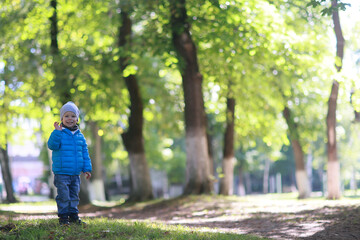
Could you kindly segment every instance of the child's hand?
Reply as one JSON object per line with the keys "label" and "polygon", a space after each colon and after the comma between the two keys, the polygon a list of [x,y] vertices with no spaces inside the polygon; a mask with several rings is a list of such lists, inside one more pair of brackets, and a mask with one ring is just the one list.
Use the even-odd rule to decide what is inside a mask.
{"label": "child's hand", "polygon": [[54,126],[56,130],[60,130],[61,132],[62,129],[61,124],[58,123],[60,122],[54,122]]}
{"label": "child's hand", "polygon": [[84,175],[85,173],[85,177],[87,180],[91,178],[91,173],[89,172],[85,172]]}

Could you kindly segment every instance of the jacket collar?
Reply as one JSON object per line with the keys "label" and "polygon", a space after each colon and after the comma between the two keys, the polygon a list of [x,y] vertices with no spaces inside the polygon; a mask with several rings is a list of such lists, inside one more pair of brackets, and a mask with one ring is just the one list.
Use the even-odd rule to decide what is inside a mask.
{"label": "jacket collar", "polygon": [[[62,131],[66,132],[68,134],[73,135],[73,134],[69,129],[65,128],[63,128]],[[74,135],[79,133],[80,131],[78,128],[74,133]]]}

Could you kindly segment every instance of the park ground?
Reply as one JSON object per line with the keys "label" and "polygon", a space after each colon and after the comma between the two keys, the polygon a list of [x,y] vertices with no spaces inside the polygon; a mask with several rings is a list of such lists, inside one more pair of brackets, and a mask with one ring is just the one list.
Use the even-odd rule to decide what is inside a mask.
{"label": "park ground", "polygon": [[[334,239],[339,240],[360,239],[360,197],[344,197],[339,200],[327,200],[322,197],[314,197],[298,201],[295,194],[269,194],[241,197],[230,197],[206,195],[200,196],[189,196],[166,200],[157,200],[133,204],[114,202],[110,203],[97,203],[93,205],[88,205],[80,207],[81,215],[84,219],[93,218],[121,219],[142,222],[157,222],[172,225],[182,225],[201,231],[208,231],[240,234],[249,234],[265,238],[274,239]],[[56,218],[56,204],[51,201],[40,204],[24,204],[0,205],[0,220],[6,220],[11,215],[11,221],[22,220]]]}

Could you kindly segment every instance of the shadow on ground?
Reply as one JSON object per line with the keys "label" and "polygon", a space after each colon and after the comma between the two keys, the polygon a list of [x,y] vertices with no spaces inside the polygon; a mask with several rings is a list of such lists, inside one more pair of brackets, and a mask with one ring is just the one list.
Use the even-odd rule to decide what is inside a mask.
{"label": "shadow on ground", "polygon": [[352,204],[349,206],[340,205],[340,206],[313,205],[313,201],[303,202],[295,202],[295,207],[288,202],[277,201],[264,206],[253,203],[238,201],[228,198],[210,197],[206,199],[193,197],[185,197],[159,202],[142,206],[132,205],[126,207],[122,206],[109,209],[103,209],[97,210],[93,209],[85,210],[84,216],[93,217],[97,217],[101,216],[105,217],[138,220],[160,221],[169,224],[179,224],[194,227],[207,228],[211,231],[216,231],[236,233],[241,234],[253,234],[258,236],[277,239],[360,239],[360,215],[359,204]]}

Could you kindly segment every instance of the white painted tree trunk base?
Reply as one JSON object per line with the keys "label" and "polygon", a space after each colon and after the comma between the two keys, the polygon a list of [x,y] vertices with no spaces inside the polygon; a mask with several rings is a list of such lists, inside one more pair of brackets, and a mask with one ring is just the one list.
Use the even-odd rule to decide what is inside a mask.
{"label": "white painted tree trunk base", "polygon": [[296,171],[296,178],[299,195],[299,198],[306,198],[310,197],[311,191],[309,180],[307,174],[305,170],[298,170],[300,171]]}
{"label": "white painted tree trunk base", "polygon": [[129,152],[130,166],[131,175],[132,187],[132,195],[140,198],[144,197],[144,199],[148,199],[148,197],[153,195],[150,174],[145,155],[144,153],[133,153]]}
{"label": "white painted tree trunk base", "polygon": [[332,162],[328,162],[327,181],[327,189],[328,191],[327,198],[332,199],[339,199],[341,195],[340,190],[340,165],[338,161],[330,161]]}
{"label": "white painted tree trunk base", "polygon": [[195,189],[199,188],[203,184],[207,185],[210,181],[211,177],[209,170],[209,161],[207,147],[207,139],[204,133],[202,136],[197,135],[193,136],[186,136],[186,150],[187,154],[186,175],[186,186],[190,187],[190,189]]}
{"label": "white painted tree trunk base", "polygon": [[236,162],[236,159],[233,157],[229,157],[231,158],[224,158],[223,161],[223,165],[222,163],[224,177],[221,180],[221,194],[228,195],[233,195],[234,191],[233,180],[234,182],[234,166]]}
{"label": "white painted tree trunk base", "polygon": [[103,180],[96,179],[91,182],[89,182],[89,190],[90,200],[92,201],[96,200],[97,201],[104,201],[106,200],[105,195],[105,191],[104,184]]}

